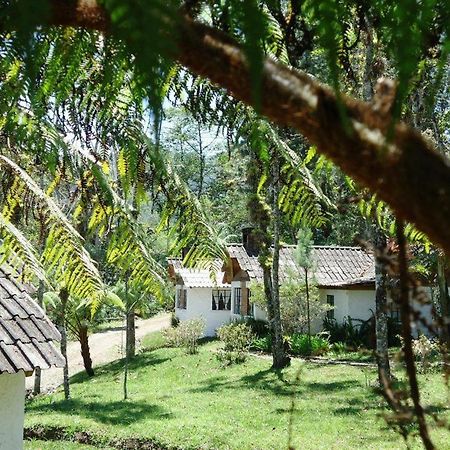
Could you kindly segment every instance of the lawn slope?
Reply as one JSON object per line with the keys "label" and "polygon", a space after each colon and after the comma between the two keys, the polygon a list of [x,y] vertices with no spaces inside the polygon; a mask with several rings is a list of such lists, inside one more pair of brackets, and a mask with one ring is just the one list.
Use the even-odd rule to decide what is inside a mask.
{"label": "lawn slope", "polygon": [[[41,425],[65,427],[69,430],[90,432],[106,445],[114,439],[133,438],[152,440],[162,446],[189,449],[286,449],[289,437],[289,421],[294,397],[292,444],[297,449],[386,449],[405,448],[402,438],[385,426],[383,400],[367,385],[377,379],[374,370],[354,367],[304,364],[296,360],[288,370],[278,373],[270,370],[270,359],[251,356],[245,364],[225,368],[221,367],[214,354],[218,343],[212,342],[201,346],[198,355],[188,356],[180,349],[163,348],[142,353],[131,364],[129,386],[129,400],[122,401],[122,361],[100,367],[92,380],[80,374],[72,378],[72,400],[65,401],[61,392],[36,399],[27,404],[26,427]],[[424,391],[424,403],[441,402],[439,409],[445,409],[446,393],[439,374],[420,378]],[[449,434],[441,430],[433,430],[433,436],[439,448],[448,448]],[[416,438],[412,447],[421,448]]]}

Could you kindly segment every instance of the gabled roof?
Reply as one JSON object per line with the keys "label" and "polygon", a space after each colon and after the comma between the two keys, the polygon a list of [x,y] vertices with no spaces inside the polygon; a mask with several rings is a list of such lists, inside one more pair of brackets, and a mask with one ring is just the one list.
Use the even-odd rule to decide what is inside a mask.
{"label": "gabled roof", "polygon": [[0,372],[15,373],[21,370],[27,373],[32,371],[36,368],[46,369],[52,366],[64,367],[64,360],[61,354],[55,347],[52,342],[61,339],[59,332],[47,317],[42,309],[32,299],[24,286],[14,280],[5,268],[0,267]]}
{"label": "gabled roof", "polygon": [[[373,283],[375,278],[374,261],[373,256],[359,247],[319,246],[313,246],[312,253],[314,278],[320,287],[340,287],[353,285]],[[263,272],[257,256],[250,256],[242,244],[231,244],[226,247],[231,258],[235,258],[242,270],[246,271],[250,279],[259,282],[263,282]],[[280,283],[292,273],[303,277],[304,271],[297,264],[294,257],[295,246],[287,245],[280,248]]]}
{"label": "gabled roof", "polygon": [[[223,288],[230,287],[229,284],[224,284],[223,281],[225,273],[217,270],[212,278],[210,271],[206,269],[196,269],[183,267],[181,259],[174,258],[168,260],[170,270],[173,277],[177,278],[183,282],[184,286],[192,288],[201,287]],[[220,266],[221,262],[217,262],[216,266]]]}

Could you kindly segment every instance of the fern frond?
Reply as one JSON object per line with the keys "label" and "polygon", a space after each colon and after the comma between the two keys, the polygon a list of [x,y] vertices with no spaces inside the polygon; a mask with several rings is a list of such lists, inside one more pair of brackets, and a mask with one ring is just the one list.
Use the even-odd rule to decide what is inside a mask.
{"label": "fern frond", "polygon": [[41,263],[37,254],[31,243],[27,239],[14,225],[0,213],[0,235],[1,239],[0,248],[0,266],[6,263],[14,272],[18,278],[33,279],[31,278],[36,277],[50,287],[51,285],[46,276],[44,267]]}
{"label": "fern frond", "polygon": [[48,235],[42,257],[42,263],[51,279],[68,290],[71,295],[81,298],[85,298],[95,294],[103,289],[103,284],[98,269],[83,245],[84,241],[54,201],[49,197],[45,193],[24,170],[5,156],[0,155],[0,165],[13,174],[15,178],[12,188],[8,190],[3,212],[3,217],[8,218],[17,206],[20,196],[25,192],[33,197],[37,204],[39,204],[47,218]]}

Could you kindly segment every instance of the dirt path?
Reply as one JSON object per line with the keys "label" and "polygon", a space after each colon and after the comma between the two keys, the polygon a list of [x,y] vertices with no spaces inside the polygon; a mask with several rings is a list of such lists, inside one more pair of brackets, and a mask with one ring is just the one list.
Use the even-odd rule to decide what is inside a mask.
{"label": "dirt path", "polygon": [[[125,331],[121,329],[96,333],[89,337],[91,353],[94,366],[112,361],[122,357],[122,346],[125,342]],[[137,346],[138,347],[142,338],[147,334],[154,331],[158,331],[170,325],[170,314],[161,315],[145,320],[137,320],[136,332]],[[52,391],[62,384],[63,380],[62,369],[53,368],[42,371],[41,388],[42,392]],[[69,375],[71,376],[85,369],[84,368],[80,351],[80,346],[78,342],[68,342],[68,353]],[[27,377],[26,384],[27,389],[33,389],[34,377]]]}

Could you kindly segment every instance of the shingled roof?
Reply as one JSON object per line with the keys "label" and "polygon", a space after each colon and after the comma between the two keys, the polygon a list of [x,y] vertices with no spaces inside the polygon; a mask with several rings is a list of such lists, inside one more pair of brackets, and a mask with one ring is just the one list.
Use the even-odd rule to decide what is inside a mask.
{"label": "shingled roof", "polygon": [[[212,279],[210,270],[204,269],[185,268],[182,264],[182,260],[178,258],[168,259],[170,272],[172,277],[181,279],[185,287],[195,288],[196,287],[207,287],[220,288],[229,287],[229,284],[224,284],[223,281],[225,273],[221,271],[217,271]],[[220,266],[222,262],[218,261],[216,266]]]}
{"label": "shingled roof", "polygon": [[[313,270],[317,284],[321,287],[340,287],[353,285],[373,283],[375,278],[374,261],[373,256],[359,247],[319,246],[313,246],[312,255],[314,269]],[[235,258],[242,270],[246,271],[250,279],[259,282],[263,282],[263,273],[257,256],[250,256],[242,244],[233,244],[226,247],[231,258]],[[286,245],[280,249],[280,281],[283,282],[290,273],[298,273],[303,275],[303,269],[297,265],[294,256],[295,246]]]}
{"label": "shingled roof", "polygon": [[24,286],[14,280],[5,268],[0,267],[0,372],[15,373],[22,370],[26,373],[31,373],[36,368],[46,369],[52,366],[64,367],[64,360],[61,354],[55,347],[52,341],[60,341],[60,334],[47,317],[42,309],[32,299]]}

